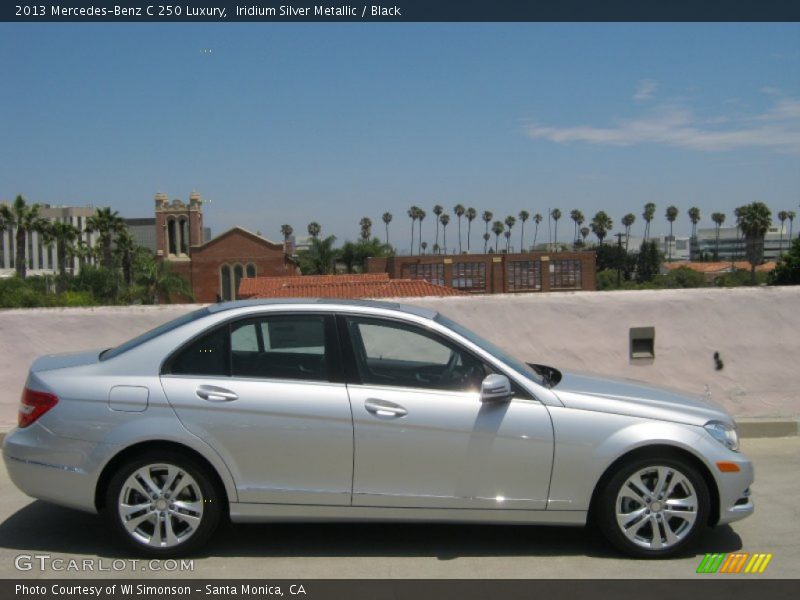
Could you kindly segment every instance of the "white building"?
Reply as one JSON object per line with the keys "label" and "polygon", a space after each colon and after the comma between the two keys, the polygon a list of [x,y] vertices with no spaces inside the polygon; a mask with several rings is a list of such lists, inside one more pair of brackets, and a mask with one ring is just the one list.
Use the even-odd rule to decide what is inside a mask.
{"label": "white building", "polygon": [[[57,273],[58,265],[57,249],[55,244],[49,245],[45,244],[43,236],[36,232],[30,232],[26,234],[25,251],[28,275],[41,275]],[[82,239],[91,246],[96,246],[98,234],[86,232],[87,219],[96,214],[96,208],[89,206],[82,207],[64,206],[54,206],[47,204],[41,204],[39,216],[51,222],[64,222],[72,224],[79,232]],[[10,228],[0,232],[0,277],[7,277],[13,275],[15,271],[16,241],[17,228]],[[79,260],[73,257],[67,259],[67,272],[77,273],[79,269]]]}
{"label": "white building", "polygon": [[[745,243],[737,227],[724,227],[719,230],[719,243],[718,260],[741,260],[745,258]],[[791,242],[788,238],[788,230],[779,226],[770,226],[765,237],[764,250],[764,260],[774,260],[780,255],[782,245],[783,252],[787,251]],[[713,257],[717,246],[717,228],[699,228],[697,232],[697,246],[695,252],[696,259],[704,256]]]}

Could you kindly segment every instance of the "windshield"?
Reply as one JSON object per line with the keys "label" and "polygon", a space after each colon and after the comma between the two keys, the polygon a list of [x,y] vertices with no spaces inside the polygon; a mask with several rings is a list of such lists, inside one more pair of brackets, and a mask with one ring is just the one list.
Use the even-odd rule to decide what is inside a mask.
{"label": "windshield", "polygon": [[210,312],[208,307],[206,307],[186,314],[165,323],[134,338],[114,348],[105,350],[98,357],[102,360],[107,360],[115,357],[176,328],[205,316]]}
{"label": "windshield", "polygon": [[479,336],[473,332],[439,313],[433,320],[449,328],[497,358],[515,371],[541,385],[545,385],[543,378],[532,368],[527,364],[510,355],[492,343]]}

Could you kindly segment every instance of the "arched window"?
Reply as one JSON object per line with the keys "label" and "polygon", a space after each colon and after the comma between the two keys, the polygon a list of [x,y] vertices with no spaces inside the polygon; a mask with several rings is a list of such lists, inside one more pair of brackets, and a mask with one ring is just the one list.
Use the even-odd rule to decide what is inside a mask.
{"label": "arched window", "polygon": [[256,268],[255,264],[251,263],[249,263],[246,268],[246,275],[248,278],[252,278],[256,277]]}
{"label": "arched window", "polygon": [[223,301],[233,300],[231,282],[231,270],[228,264],[223,264],[220,268],[220,274],[221,284],[220,288],[221,292],[221,297]]}
{"label": "arched window", "polygon": [[244,270],[242,264],[237,264],[234,268],[234,297],[238,297],[239,284],[244,274]]}
{"label": "arched window", "polygon": [[176,231],[176,224],[174,219],[169,219],[167,222],[168,251],[168,253],[173,255],[177,254]]}
{"label": "arched window", "polygon": [[188,224],[186,219],[182,219],[179,221],[180,229],[180,253],[186,255],[188,254],[188,241],[189,237]]}

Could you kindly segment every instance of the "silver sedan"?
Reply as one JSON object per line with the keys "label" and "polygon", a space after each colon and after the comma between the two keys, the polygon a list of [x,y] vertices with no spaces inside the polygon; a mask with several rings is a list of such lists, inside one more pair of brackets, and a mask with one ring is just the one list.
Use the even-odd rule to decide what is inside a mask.
{"label": "silver sedan", "polygon": [[735,421],[723,410],[703,401],[635,383],[560,372],[555,368],[522,362],[437,312],[389,303],[302,300],[224,303],[197,310],[110,350],[40,357],[31,366],[19,409],[19,426],[5,438],[2,454],[13,482],[28,495],[84,511],[102,513],[120,540],[139,553],[161,557],[188,554],[206,542],[225,515],[235,522],[294,521],[436,521],[580,526],[592,522],[618,550],[635,557],[665,557],[688,549],[705,527],[735,521],[751,514],[752,463],[739,452]]}

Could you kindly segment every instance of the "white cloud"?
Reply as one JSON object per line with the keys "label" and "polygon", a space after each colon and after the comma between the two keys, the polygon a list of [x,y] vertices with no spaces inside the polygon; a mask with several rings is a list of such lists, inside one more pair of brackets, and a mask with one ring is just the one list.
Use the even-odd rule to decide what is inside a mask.
{"label": "white cloud", "polygon": [[655,92],[659,85],[658,81],[654,79],[643,79],[638,82],[636,90],[633,97],[634,101],[642,101],[652,99]]}
{"label": "white cloud", "polygon": [[727,151],[745,149],[764,149],[781,153],[800,154],[800,100],[782,96],[777,98],[773,106],[761,114],[751,115],[723,115],[701,118],[688,108],[677,105],[659,105],[640,117],[618,121],[611,126],[601,127],[588,125],[565,127],[554,127],[533,123],[525,127],[526,134],[533,139],[542,139],[557,143],[587,143],[596,145],[627,146],[655,144],[700,151]]}

